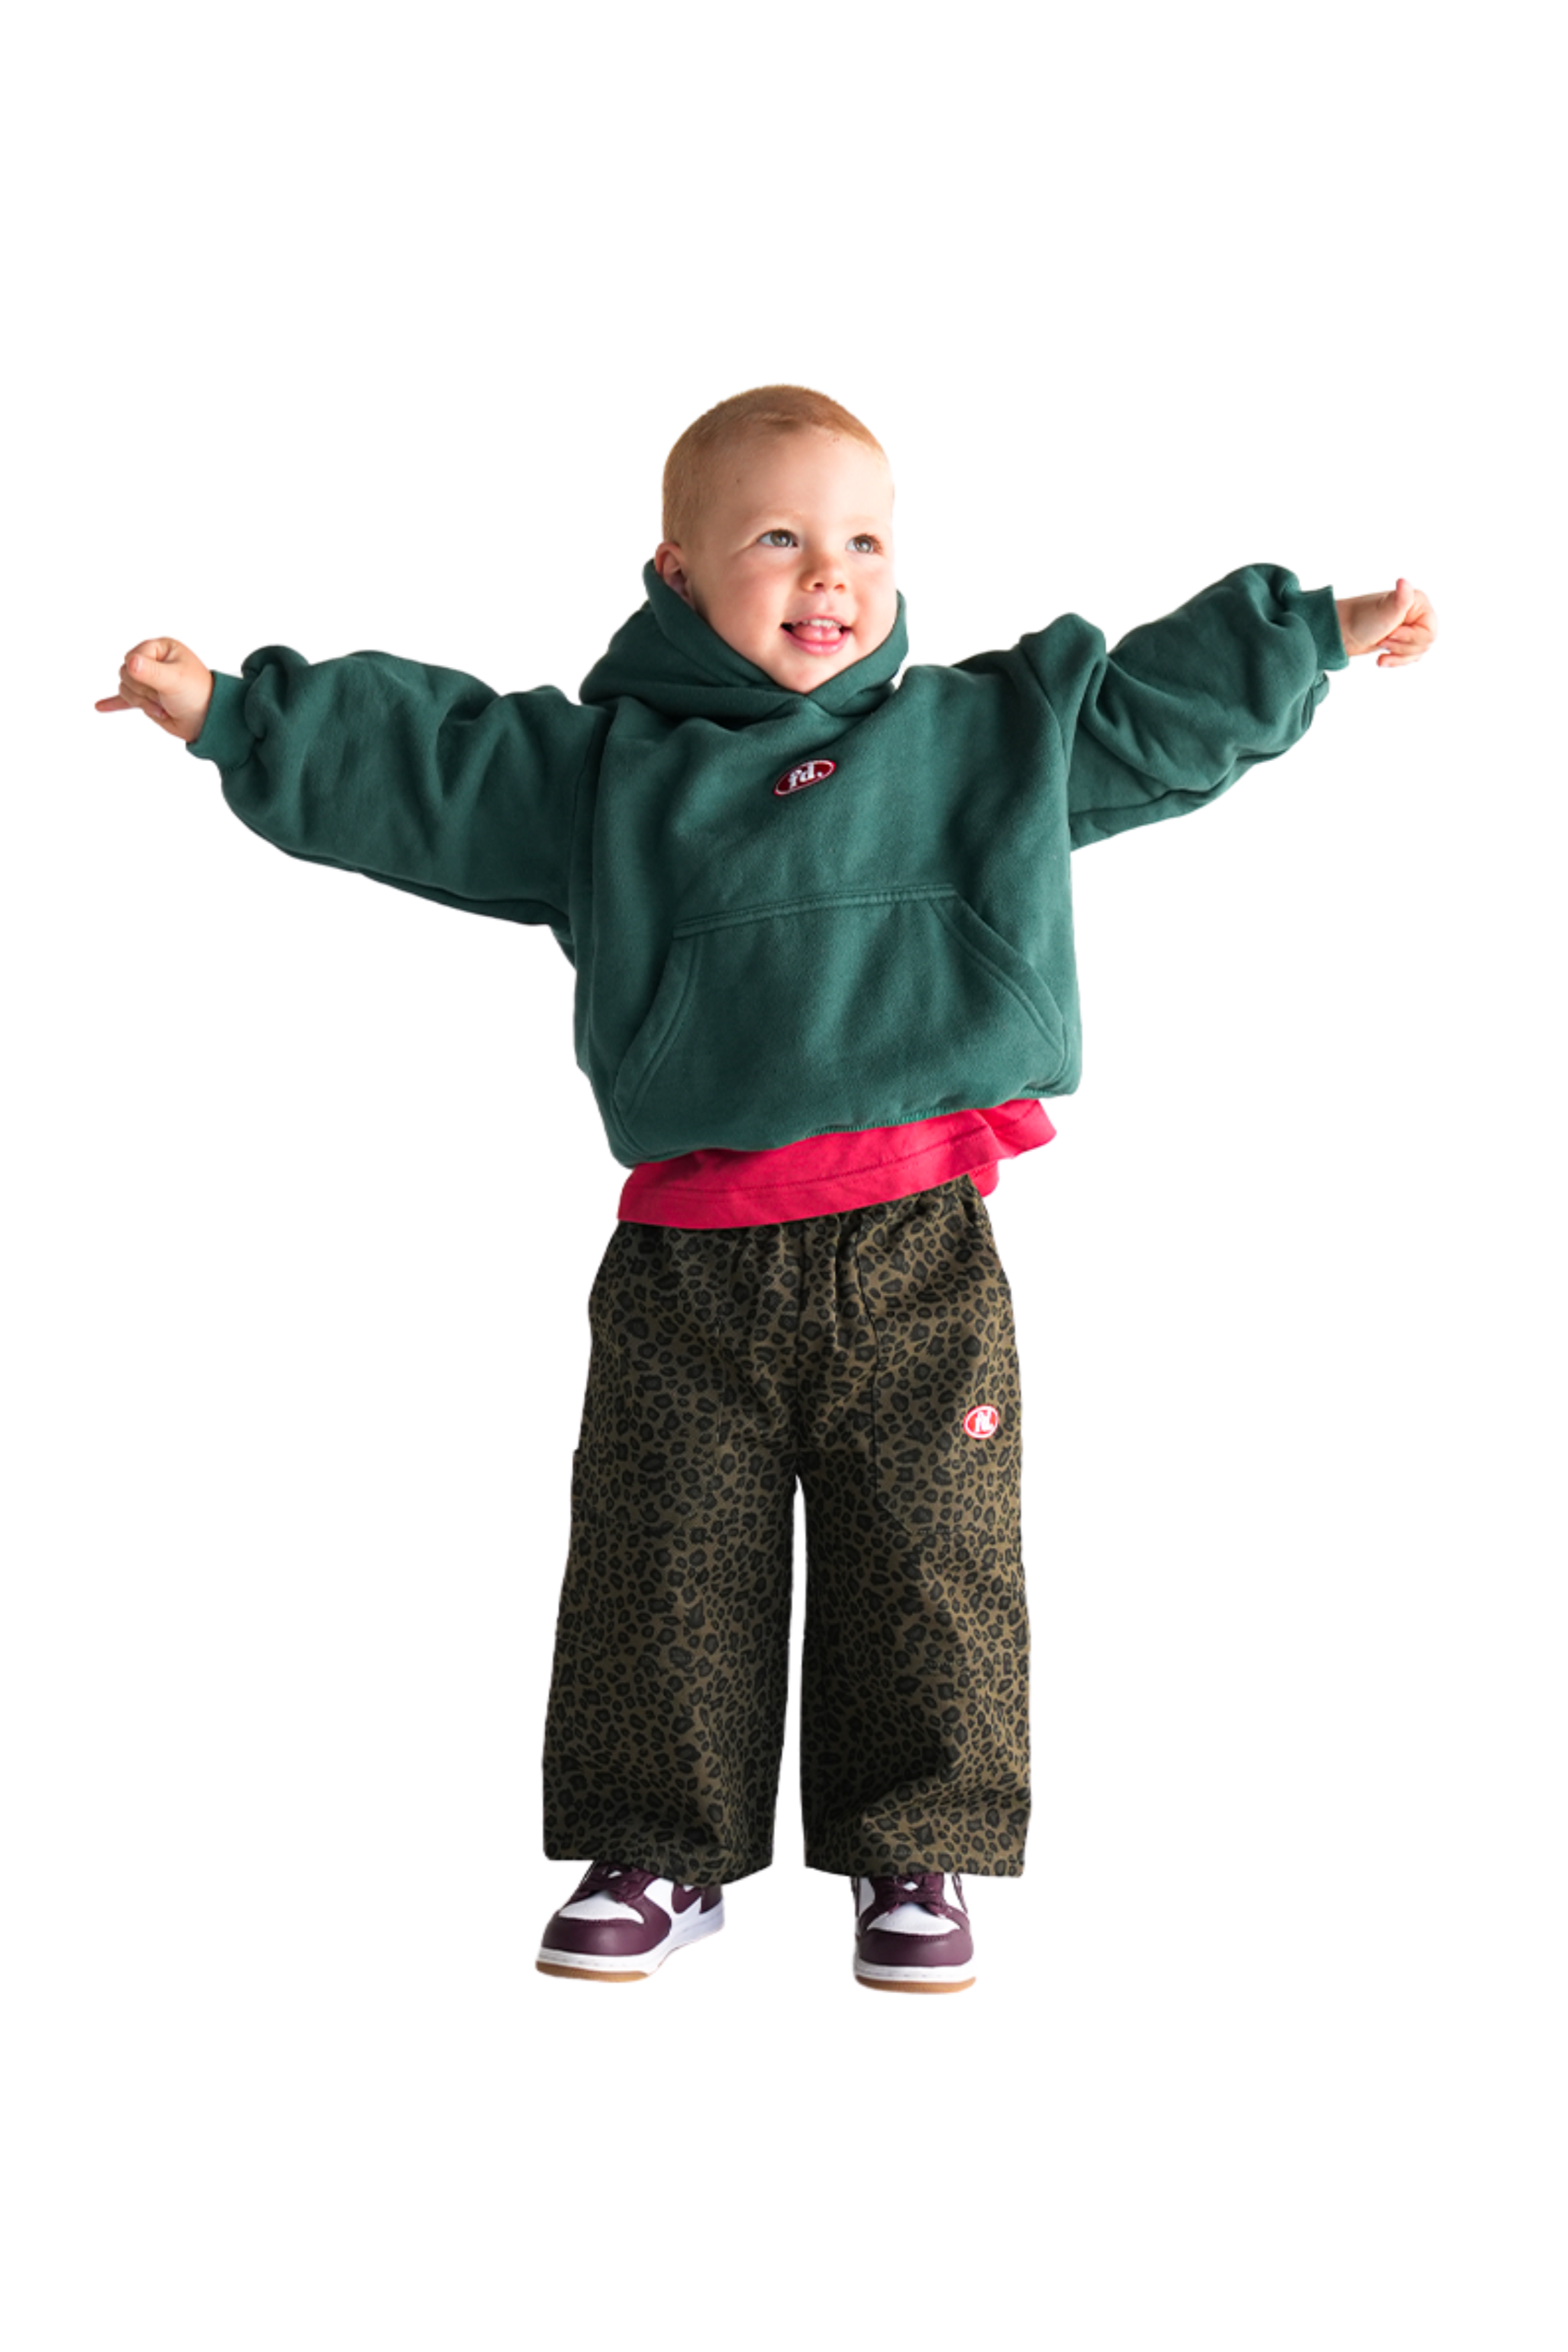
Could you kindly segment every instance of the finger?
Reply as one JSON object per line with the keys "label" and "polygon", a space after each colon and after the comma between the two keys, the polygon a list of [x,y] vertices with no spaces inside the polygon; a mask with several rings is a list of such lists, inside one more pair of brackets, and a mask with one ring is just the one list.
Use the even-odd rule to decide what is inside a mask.
{"label": "finger", "polygon": [[1424,649],[1430,642],[1434,632],[1426,613],[1412,613],[1392,626],[1375,641],[1378,648],[1397,647]]}
{"label": "finger", "polygon": [[108,711],[130,709],[136,707],[121,695],[97,700],[94,705],[95,709],[101,711]]}
{"label": "finger", "polygon": [[131,667],[136,656],[128,656],[126,665],[122,667],[121,674],[121,692],[133,707],[144,708],[154,698],[159,681],[155,672],[142,667],[139,674]]}

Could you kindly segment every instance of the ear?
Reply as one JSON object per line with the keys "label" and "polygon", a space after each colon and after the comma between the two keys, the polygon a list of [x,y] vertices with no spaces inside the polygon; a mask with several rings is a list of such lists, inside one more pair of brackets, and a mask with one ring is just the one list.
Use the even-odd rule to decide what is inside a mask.
{"label": "ear", "polygon": [[690,583],[680,548],[673,542],[660,542],[652,560],[659,578],[689,604],[693,603]]}

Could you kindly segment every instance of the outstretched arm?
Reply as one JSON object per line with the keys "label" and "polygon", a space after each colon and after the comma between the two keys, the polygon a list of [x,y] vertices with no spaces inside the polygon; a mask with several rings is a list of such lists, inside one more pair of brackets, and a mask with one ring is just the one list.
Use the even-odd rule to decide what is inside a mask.
{"label": "outstretched arm", "polygon": [[361,652],[312,666],[288,646],[266,646],[246,657],[241,677],[210,671],[174,639],[149,639],[132,650],[121,672],[121,693],[97,704],[103,710],[140,708],[196,757],[218,765],[226,800],[247,824],[289,855],[351,870],[464,909],[551,926],[564,945],[570,928],[569,896],[573,820],[577,785],[608,721],[548,687],[502,696],[467,674],[377,652]]}
{"label": "outstretched arm", "polygon": [[1303,736],[1329,687],[1329,671],[1345,667],[1353,655],[1378,649],[1383,667],[1419,658],[1436,632],[1430,603],[1405,579],[1385,594],[1337,599],[1329,587],[1303,590],[1295,574],[1275,564],[1242,566],[1163,617],[1133,629],[1111,649],[1091,624],[1071,614],[1021,645],[1049,698],[1067,755],[1070,838],[1075,847],[1208,805],[1252,766],[1279,758]]}

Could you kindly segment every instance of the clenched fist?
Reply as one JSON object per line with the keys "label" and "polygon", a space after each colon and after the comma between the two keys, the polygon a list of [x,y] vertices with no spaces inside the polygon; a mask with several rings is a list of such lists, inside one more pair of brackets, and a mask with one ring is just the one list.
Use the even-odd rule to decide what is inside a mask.
{"label": "clenched fist", "polygon": [[95,709],[108,711],[140,709],[166,732],[189,744],[200,735],[213,691],[213,675],[190,649],[174,639],[160,637],[143,641],[129,652],[120,670],[120,692],[95,703]]}

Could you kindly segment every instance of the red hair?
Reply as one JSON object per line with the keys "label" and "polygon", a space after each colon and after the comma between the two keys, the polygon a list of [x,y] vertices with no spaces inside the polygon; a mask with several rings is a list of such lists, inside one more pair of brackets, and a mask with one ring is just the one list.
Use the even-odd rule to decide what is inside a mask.
{"label": "red hair", "polygon": [[700,520],[716,464],[751,439],[763,436],[783,436],[814,428],[856,439],[886,459],[886,453],[868,427],[839,404],[825,394],[795,385],[779,384],[752,389],[721,402],[687,427],[668,453],[663,474],[663,538],[681,545]]}

